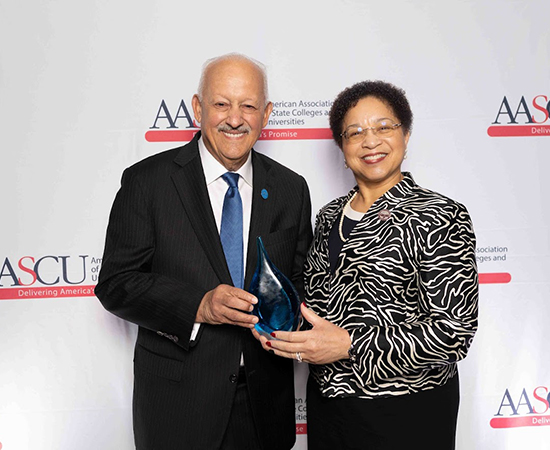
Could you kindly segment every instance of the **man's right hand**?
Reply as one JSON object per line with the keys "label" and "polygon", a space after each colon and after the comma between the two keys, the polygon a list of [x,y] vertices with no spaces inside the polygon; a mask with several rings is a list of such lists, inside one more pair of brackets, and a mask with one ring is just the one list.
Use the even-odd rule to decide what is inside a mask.
{"label": "man's right hand", "polygon": [[256,316],[249,314],[253,309],[253,305],[257,303],[257,298],[253,295],[244,290],[227,285],[222,284],[205,294],[198,309],[196,319],[196,323],[206,323],[215,325],[224,324],[229,324],[249,328],[253,328],[258,319]]}

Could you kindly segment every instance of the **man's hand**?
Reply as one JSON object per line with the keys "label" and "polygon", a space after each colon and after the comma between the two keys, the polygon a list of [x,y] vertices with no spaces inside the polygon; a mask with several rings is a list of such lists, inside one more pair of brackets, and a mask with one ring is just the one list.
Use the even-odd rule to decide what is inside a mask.
{"label": "man's hand", "polygon": [[249,328],[253,328],[258,319],[256,316],[249,314],[253,309],[253,305],[257,303],[257,298],[253,295],[241,289],[222,284],[205,294],[197,311],[196,322],[216,325],[223,324],[229,324]]}

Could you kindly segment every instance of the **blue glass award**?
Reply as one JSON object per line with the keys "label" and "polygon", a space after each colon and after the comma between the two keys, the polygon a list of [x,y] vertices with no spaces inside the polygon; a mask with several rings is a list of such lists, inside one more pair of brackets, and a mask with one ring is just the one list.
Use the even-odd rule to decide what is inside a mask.
{"label": "blue glass award", "polygon": [[298,331],[301,320],[300,300],[298,293],[291,282],[270,260],[264,247],[261,237],[257,237],[258,263],[248,291],[258,298],[258,302],[251,313],[259,317],[259,322],[254,326],[258,332],[271,339],[270,334],[275,331]]}

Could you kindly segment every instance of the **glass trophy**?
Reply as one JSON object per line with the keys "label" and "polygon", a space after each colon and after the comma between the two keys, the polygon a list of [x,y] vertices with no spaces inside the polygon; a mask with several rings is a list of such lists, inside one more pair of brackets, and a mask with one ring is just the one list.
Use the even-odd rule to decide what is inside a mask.
{"label": "glass trophy", "polygon": [[297,331],[302,319],[299,295],[291,282],[270,260],[264,247],[261,237],[257,236],[258,259],[257,266],[248,291],[258,298],[258,302],[251,313],[259,317],[259,322],[254,326],[258,332],[271,339],[270,334],[275,331]]}

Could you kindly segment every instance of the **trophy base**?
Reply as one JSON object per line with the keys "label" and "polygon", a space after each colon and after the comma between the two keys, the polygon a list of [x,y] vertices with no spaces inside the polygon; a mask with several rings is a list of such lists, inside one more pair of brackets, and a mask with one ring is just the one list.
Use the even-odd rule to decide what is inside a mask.
{"label": "trophy base", "polygon": [[271,334],[272,332],[276,332],[278,330],[275,330],[265,324],[256,323],[254,327],[259,334],[265,337],[269,340],[271,340],[275,339]]}
{"label": "trophy base", "polygon": [[301,330],[299,324],[298,327],[294,330],[291,329],[287,330],[277,330],[272,328],[268,325],[264,323],[257,323],[254,327],[259,334],[264,336],[265,337],[269,340],[278,340],[270,334],[273,332],[284,331],[297,331]]}

